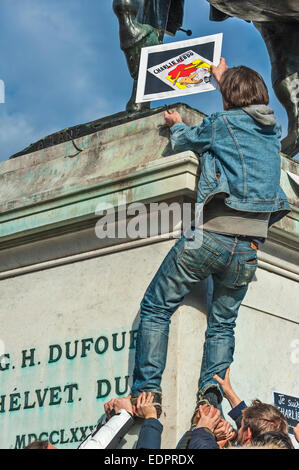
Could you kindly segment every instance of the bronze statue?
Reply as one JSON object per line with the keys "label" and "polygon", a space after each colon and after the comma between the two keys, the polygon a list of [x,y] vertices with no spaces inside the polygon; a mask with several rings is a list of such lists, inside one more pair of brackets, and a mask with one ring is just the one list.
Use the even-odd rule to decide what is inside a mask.
{"label": "bronze statue", "polygon": [[299,52],[298,48],[299,40],[299,0],[208,0],[211,5],[210,19],[220,21],[232,16],[238,17],[248,21],[252,21],[261,34],[267,47],[271,62],[272,68],[272,82],[275,93],[279,100],[285,108],[287,112],[289,121],[288,130],[288,136],[282,140],[282,151],[291,156],[296,155],[299,151]]}
{"label": "bronze statue", "polygon": [[[282,142],[282,151],[292,157],[299,152],[299,54],[298,50],[299,38],[299,0],[208,0],[211,5],[210,19],[214,21],[221,21],[233,16],[241,18],[247,21],[252,21],[261,34],[266,44],[270,56],[272,67],[272,81],[274,90],[278,98],[287,111],[289,121],[288,135]],[[114,10],[119,19],[121,46],[126,55],[130,72],[134,80],[133,94],[127,106],[127,111],[137,111],[149,105],[149,103],[135,104],[136,83],[141,49],[143,47],[162,43],[165,31],[174,35],[182,24],[184,5],[184,0],[114,0]]]}
{"label": "bronze statue", "polygon": [[150,103],[144,103],[136,104],[135,101],[140,55],[142,47],[157,45],[162,43],[166,31],[174,35],[182,25],[183,12],[184,6],[184,0],[113,0],[113,6],[114,12],[118,16],[120,28],[120,38],[121,48],[125,53],[130,73],[134,81],[133,90],[132,95],[127,105],[127,112],[134,112],[150,107]]}

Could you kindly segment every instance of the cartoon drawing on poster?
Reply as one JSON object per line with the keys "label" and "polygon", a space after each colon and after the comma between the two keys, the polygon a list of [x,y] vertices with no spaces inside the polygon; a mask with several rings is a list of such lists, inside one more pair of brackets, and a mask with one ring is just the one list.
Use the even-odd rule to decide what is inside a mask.
{"label": "cartoon drawing on poster", "polygon": [[215,35],[179,42],[150,47],[142,49],[139,72],[136,102],[143,102],[181,96],[189,94],[215,90],[216,84],[211,74],[211,65],[219,63],[221,54],[222,34]]}
{"label": "cartoon drawing on poster", "polygon": [[148,69],[149,71],[165,83],[172,85],[174,89],[178,88],[182,90],[185,90],[192,87],[199,87],[202,89],[207,89],[206,84],[210,82],[210,76],[211,64],[206,62],[206,60],[191,50],[184,54],[176,57],[170,61]]}

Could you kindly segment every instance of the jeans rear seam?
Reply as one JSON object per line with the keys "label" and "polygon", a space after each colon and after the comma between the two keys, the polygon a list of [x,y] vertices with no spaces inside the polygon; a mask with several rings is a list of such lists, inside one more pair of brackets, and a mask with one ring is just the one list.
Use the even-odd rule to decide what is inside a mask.
{"label": "jeans rear seam", "polygon": [[226,267],[228,267],[230,264],[234,255],[234,251],[238,242],[238,240],[236,236],[234,242],[234,243],[228,260],[225,266]]}

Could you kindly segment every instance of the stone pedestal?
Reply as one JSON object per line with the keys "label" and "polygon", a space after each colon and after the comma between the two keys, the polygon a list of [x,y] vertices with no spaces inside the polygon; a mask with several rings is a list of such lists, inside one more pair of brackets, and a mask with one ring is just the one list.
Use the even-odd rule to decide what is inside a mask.
{"label": "stone pedestal", "polygon": [[[49,439],[59,448],[75,448],[103,414],[103,403],[113,397],[128,394],[132,378],[139,305],[145,290],[174,241],[164,234],[133,240],[128,238],[100,239],[94,234],[97,221],[96,209],[103,202],[116,207],[120,197],[125,197],[127,203],[180,202],[195,200],[198,171],[198,158],[190,151],[174,155],[169,147],[168,130],[164,126],[163,109],[157,109],[131,120],[124,117],[98,124],[98,130],[76,139],[50,145],[2,163],[0,170],[1,186],[0,240],[1,320],[0,405],[1,447],[6,448],[22,447],[35,438]],[[258,273],[241,307],[236,330],[236,351],[230,377],[240,396],[248,402],[255,397],[272,403],[272,390],[295,396],[298,392],[299,360],[298,293],[298,188],[287,172],[298,175],[298,165],[282,156],[282,183],[294,211],[273,228],[260,256]],[[212,294],[211,281],[203,282],[187,296],[172,320],[167,366],[163,378],[164,403],[162,421],[164,425],[163,446],[172,449],[189,425],[195,403],[206,321],[207,307]],[[186,123],[199,124],[204,115],[184,105],[176,105]],[[137,440],[138,428],[137,424],[125,438],[122,447],[131,448]]]}

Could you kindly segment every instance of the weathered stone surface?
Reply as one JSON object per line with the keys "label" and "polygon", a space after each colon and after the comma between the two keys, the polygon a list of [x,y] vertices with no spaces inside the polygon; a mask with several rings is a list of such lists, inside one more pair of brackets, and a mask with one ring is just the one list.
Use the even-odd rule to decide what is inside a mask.
{"label": "weathered stone surface", "polygon": [[[23,233],[34,229],[38,226],[45,227],[45,217],[52,228],[62,223],[72,223],[92,216],[98,202],[97,198],[109,194],[115,194],[128,188],[139,195],[135,199],[142,200],[143,185],[150,180],[165,178],[165,174],[173,168],[182,165],[182,160],[166,157],[172,154],[168,141],[169,131],[164,125],[163,110],[158,113],[149,112],[147,117],[123,123],[94,133],[76,140],[76,145],[84,150],[74,156],[74,148],[71,142],[67,142],[22,156],[2,163],[0,167],[1,196],[0,211],[0,220],[1,224],[0,235],[2,240],[14,231]],[[192,124],[200,122],[203,115],[189,107],[178,105],[186,121]],[[158,178],[152,175],[159,173]],[[150,194],[146,194],[146,198],[150,198]],[[165,171],[161,172],[161,165]],[[175,174],[181,170],[174,170]]]}

